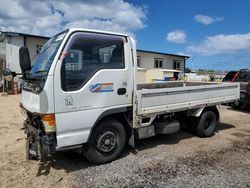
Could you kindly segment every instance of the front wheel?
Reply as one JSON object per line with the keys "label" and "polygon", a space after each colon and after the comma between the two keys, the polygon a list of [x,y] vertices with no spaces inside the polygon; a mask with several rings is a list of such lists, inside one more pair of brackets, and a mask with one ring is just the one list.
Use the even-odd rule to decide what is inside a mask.
{"label": "front wheel", "polygon": [[111,118],[99,123],[95,129],[94,129],[86,148],[85,155],[86,159],[92,163],[97,164],[102,164],[110,162],[118,158],[121,154],[125,146],[126,140],[126,131],[124,127],[120,122],[113,118]]}

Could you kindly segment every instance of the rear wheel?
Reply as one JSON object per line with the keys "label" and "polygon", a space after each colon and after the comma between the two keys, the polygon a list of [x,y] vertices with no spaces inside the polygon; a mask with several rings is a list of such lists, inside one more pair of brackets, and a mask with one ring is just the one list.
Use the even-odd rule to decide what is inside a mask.
{"label": "rear wheel", "polygon": [[126,140],[126,131],[123,125],[118,121],[114,118],[110,118],[110,119],[105,120],[102,122],[100,122],[94,130],[87,145],[85,156],[87,160],[95,164],[101,164],[110,162],[118,158],[121,154],[125,146]]}
{"label": "rear wheel", "polygon": [[206,111],[202,113],[196,124],[196,132],[199,136],[204,137],[208,137],[212,136],[217,128],[218,124],[218,121],[216,115],[213,111]]}

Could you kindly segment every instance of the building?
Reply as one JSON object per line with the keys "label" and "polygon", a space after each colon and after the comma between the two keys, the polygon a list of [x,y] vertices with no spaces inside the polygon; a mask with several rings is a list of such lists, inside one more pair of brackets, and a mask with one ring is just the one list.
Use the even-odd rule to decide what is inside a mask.
{"label": "building", "polygon": [[148,70],[155,69],[164,69],[177,70],[182,72],[183,74],[185,71],[185,64],[189,56],[180,55],[174,54],[165,53],[150,51],[141,50],[137,50],[137,66],[144,69]]}
{"label": "building", "polygon": [[19,48],[25,46],[27,46],[29,50],[31,61],[32,62],[33,62],[37,55],[41,47],[49,38],[49,37],[40,36],[21,33],[13,32],[0,32],[0,74],[2,71],[3,67],[9,68],[10,69],[18,73],[22,73],[19,64]]}

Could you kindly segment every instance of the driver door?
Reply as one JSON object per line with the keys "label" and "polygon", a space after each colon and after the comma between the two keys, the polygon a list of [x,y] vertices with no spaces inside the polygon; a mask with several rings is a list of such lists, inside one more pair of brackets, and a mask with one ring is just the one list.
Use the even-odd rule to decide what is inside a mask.
{"label": "driver door", "polygon": [[56,124],[57,130],[57,142],[59,148],[64,146],[81,144],[87,142],[88,137],[91,129],[100,115],[106,111],[112,109],[117,109],[126,107],[132,105],[132,71],[129,71],[132,63],[128,60],[132,58],[127,57],[125,52],[128,47],[128,43],[125,37],[121,36],[81,32],[76,32],[71,35],[64,49],[64,58],[57,63],[54,80]]}

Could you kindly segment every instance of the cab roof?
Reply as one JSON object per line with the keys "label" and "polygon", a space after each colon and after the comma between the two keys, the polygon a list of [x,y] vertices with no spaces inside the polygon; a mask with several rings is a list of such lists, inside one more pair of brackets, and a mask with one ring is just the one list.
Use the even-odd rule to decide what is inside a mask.
{"label": "cab roof", "polygon": [[99,33],[110,34],[115,35],[124,36],[128,37],[129,36],[128,34],[120,33],[113,32],[109,31],[99,30],[90,29],[78,28],[71,28],[67,30],[70,32],[81,31],[88,32]]}

